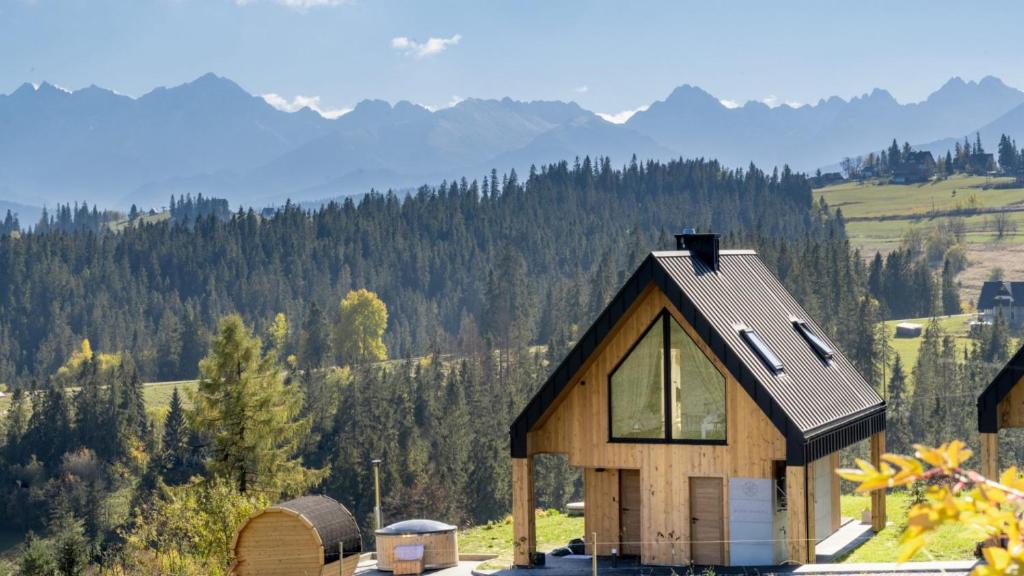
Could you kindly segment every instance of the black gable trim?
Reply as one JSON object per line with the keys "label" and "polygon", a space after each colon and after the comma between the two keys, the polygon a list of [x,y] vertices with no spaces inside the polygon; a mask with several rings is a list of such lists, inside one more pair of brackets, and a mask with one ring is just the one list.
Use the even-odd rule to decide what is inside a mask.
{"label": "black gable trim", "polygon": [[1013,388],[1024,376],[1024,345],[1009,362],[979,396],[977,401],[978,417],[978,432],[983,433],[995,433],[999,431],[997,409],[998,405],[1010,392]]}
{"label": "black gable trim", "polygon": [[510,445],[512,458],[524,458],[528,456],[527,436],[548,408],[563,391],[585,362],[595,351],[636,300],[652,282],[661,290],[785,438],[788,465],[799,466],[868,437],[874,433],[885,429],[884,404],[838,422],[824,430],[808,431],[809,435],[801,431],[726,342],[653,255],[649,255],[638,268],[530,401],[510,427]]}
{"label": "black gable trim", "polygon": [[642,263],[554,371],[542,387],[532,398],[513,423],[510,430],[511,452],[513,458],[525,458],[528,452],[527,434],[542,417],[546,410],[562,392],[573,377],[651,282],[653,269],[660,268],[653,255],[649,255]]}

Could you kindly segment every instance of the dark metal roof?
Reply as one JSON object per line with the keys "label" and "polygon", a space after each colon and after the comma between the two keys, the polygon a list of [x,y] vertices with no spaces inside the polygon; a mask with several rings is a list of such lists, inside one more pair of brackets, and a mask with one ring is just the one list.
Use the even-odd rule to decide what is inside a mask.
{"label": "dark metal roof", "polygon": [[[511,432],[512,457],[526,457],[526,435],[645,288],[653,282],[668,298],[786,438],[788,463],[799,465],[838,450],[885,428],[884,402],[751,250],[720,251],[718,273],[686,251],[653,252],[641,265],[512,424]],[[754,329],[782,361],[785,369],[777,375],[770,371],[739,334],[743,326]],[[835,352],[831,360],[822,360],[794,326],[794,318],[805,321]]]}
{"label": "dark metal roof", "polygon": [[999,428],[997,406],[1024,377],[1024,346],[1019,350],[978,397],[977,405],[978,413],[978,431],[984,433],[997,433]]}
{"label": "dark metal roof", "polygon": [[437,521],[425,519],[412,519],[391,524],[376,531],[376,534],[383,535],[396,535],[425,534],[455,531],[455,526]]}
{"label": "dark metal roof", "polygon": [[1016,305],[1020,306],[1024,305],[1024,282],[996,281],[987,281],[983,285],[979,298],[977,308],[979,310],[989,310],[995,308],[995,300],[997,296],[1004,295],[1010,296]]}
{"label": "dark metal roof", "polygon": [[317,531],[324,546],[325,563],[333,562],[343,556],[345,557],[362,552],[361,537],[358,525],[350,512],[341,504],[332,498],[321,495],[308,495],[277,504],[271,508],[286,509],[300,514],[308,520]]}

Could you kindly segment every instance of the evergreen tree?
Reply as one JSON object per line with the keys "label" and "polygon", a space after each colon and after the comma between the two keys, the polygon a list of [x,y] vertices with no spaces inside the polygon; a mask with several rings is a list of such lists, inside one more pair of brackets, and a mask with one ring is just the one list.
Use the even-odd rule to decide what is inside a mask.
{"label": "evergreen tree", "polygon": [[211,455],[206,464],[210,475],[232,481],[241,494],[253,490],[273,494],[297,494],[320,481],[327,471],[307,469],[296,456],[300,441],[309,428],[309,420],[298,418],[303,402],[301,392],[287,383],[274,355],[263,355],[260,339],[254,337],[238,315],[229,315],[221,320],[209,354],[200,364],[200,377],[192,417],[195,428],[210,440]]}
{"label": "evergreen tree", "polygon": [[942,310],[944,315],[951,315],[960,314],[962,310],[959,291],[959,287],[955,279],[955,274],[952,269],[950,262],[947,258],[944,262],[942,274]]}
{"label": "evergreen tree", "polygon": [[301,331],[298,355],[299,359],[299,365],[306,370],[321,368],[326,366],[332,356],[330,330],[326,316],[314,300],[310,305]]}
{"label": "evergreen tree", "polygon": [[178,388],[175,386],[172,393],[168,413],[165,419],[161,445],[161,463],[164,481],[170,484],[179,484],[187,480],[182,474],[187,456],[187,442],[189,433],[185,419],[185,413]]}
{"label": "evergreen tree", "polygon": [[53,550],[58,576],[80,576],[86,573],[90,559],[90,552],[83,522],[68,511],[61,511],[48,529],[53,536]]}

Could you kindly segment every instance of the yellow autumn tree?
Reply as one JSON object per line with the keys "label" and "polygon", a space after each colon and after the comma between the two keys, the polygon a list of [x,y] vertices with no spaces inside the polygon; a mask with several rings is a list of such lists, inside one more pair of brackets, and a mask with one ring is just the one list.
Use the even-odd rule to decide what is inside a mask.
{"label": "yellow autumn tree", "polygon": [[388,314],[387,307],[374,292],[364,289],[349,292],[340,304],[340,317],[335,336],[335,346],[341,365],[356,365],[387,360],[387,348],[383,341],[383,335],[387,326]]}
{"label": "yellow autumn tree", "polygon": [[898,562],[907,561],[928,544],[939,528],[945,525],[956,525],[971,531],[987,543],[982,551],[986,562],[972,569],[972,576],[992,576],[1024,573],[1024,480],[1012,466],[997,479],[990,479],[964,465],[973,454],[962,441],[955,440],[936,448],[916,444],[914,457],[885,453],[878,468],[860,458],[856,462],[858,468],[838,470],[840,477],[858,483],[857,491],[861,493],[911,485],[920,482],[928,484],[925,501],[914,505],[909,511],[905,530],[902,536]]}

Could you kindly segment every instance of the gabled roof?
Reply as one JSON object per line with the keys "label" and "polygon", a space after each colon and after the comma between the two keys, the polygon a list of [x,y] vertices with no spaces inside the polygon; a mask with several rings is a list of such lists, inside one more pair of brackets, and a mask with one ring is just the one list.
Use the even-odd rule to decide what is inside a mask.
{"label": "gabled roof", "polygon": [[[512,457],[527,456],[526,436],[639,296],[652,282],[664,293],[787,440],[787,462],[799,466],[861,440],[885,428],[884,402],[751,250],[721,250],[718,273],[687,251],[654,252],[648,256],[516,419],[510,430]],[[742,337],[738,326],[752,327],[782,361],[785,369],[777,375],[767,368]],[[823,361],[794,326],[793,319],[801,319],[836,352],[830,361]]]}
{"label": "gabled roof", "polygon": [[999,428],[997,406],[1008,395],[1015,385],[1019,383],[1024,376],[1024,345],[1020,350],[1016,353],[978,397],[977,403],[978,415],[978,430],[982,433],[997,433]]}
{"label": "gabled roof", "polygon": [[979,298],[977,308],[979,310],[987,310],[995,308],[995,298],[1000,295],[1009,295],[1017,306],[1024,306],[1024,282],[998,281],[987,281],[983,285]]}

